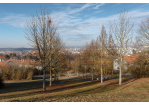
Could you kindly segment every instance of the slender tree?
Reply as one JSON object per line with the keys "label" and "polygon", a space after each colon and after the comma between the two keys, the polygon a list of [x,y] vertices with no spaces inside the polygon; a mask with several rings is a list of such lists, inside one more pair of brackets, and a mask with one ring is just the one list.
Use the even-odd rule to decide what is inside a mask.
{"label": "slender tree", "polygon": [[115,23],[115,20],[113,24],[111,22],[110,27],[111,27],[113,36],[114,36],[115,42],[114,42],[118,50],[117,50],[119,54],[120,59],[120,63],[119,78],[119,85],[123,84],[122,83],[122,63],[123,65],[122,60],[124,55],[126,54],[127,50],[127,46],[130,45],[130,44],[132,37],[133,34],[131,32],[133,27],[133,23],[129,20],[131,19],[127,17],[127,13],[125,12],[122,13],[122,12],[118,14],[118,19]]}
{"label": "slender tree", "polygon": [[87,77],[87,66],[89,59],[89,55],[88,57],[89,51],[88,50],[88,46],[87,43],[81,55],[83,64],[84,66],[84,71],[83,71],[85,74],[85,80]]}
{"label": "slender tree", "polygon": [[96,41],[94,40],[93,39],[89,45],[89,59],[91,67],[92,79],[93,82],[95,68],[95,62],[97,55],[96,54],[97,50]]}
{"label": "slender tree", "polygon": [[107,43],[107,35],[104,25],[102,25],[101,33],[97,39],[98,43],[98,47],[100,48],[100,54],[101,52],[100,56],[101,55],[100,61],[101,69],[100,68],[101,72],[101,83],[103,83],[103,59],[105,51],[105,50]]}

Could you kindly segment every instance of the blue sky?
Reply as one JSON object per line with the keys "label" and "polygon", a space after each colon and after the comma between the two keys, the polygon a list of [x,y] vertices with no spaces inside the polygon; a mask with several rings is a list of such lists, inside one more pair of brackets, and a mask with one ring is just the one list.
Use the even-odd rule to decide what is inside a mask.
{"label": "blue sky", "polygon": [[19,47],[30,47],[24,33],[25,29],[26,21],[33,15],[31,14],[36,15],[36,11],[40,13],[40,6],[48,8],[50,11],[52,19],[58,23],[58,27],[57,31],[59,35],[65,43],[66,46],[82,46],[91,41],[91,39],[96,39],[97,37],[100,33],[102,25],[104,25],[108,33],[109,27],[109,21],[117,20],[117,16],[118,12],[123,11],[123,10],[128,11],[128,17],[131,17],[132,22],[134,22],[134,28],[133,26],[134,35],[137,35],[137,30],[142,20],[147,18],[148,16],[149,18],[149,3],[29,3],[23,3],[19,4],[13,3],[0,3],[0,48],[6,48],[10,47],[14,48]]}

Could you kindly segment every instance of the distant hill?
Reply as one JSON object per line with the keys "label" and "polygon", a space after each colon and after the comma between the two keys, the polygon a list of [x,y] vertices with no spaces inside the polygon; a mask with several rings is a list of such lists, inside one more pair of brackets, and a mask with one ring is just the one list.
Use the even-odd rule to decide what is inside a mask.
{"label": "distant hill", "polygon": [[32,48],[0,48],[0,51],[21,51],[32,50]]}
{"label": "distant hill", "polygon": [[[21,51],[32,50],[32,48],[0,48],[0,52],[3,51]],[[65,46],[65,48],[83,48],[83,46]]]}
{"label": "distant hill", "polygon": [[65,46],[65,48],[83,48],[85,46]]}

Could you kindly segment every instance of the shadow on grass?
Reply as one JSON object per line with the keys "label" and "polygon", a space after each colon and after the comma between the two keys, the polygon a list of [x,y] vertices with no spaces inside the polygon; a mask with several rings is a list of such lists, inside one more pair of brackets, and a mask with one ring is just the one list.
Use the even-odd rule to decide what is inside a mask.
{"label": "shadow on grass", "polygon": [[3,85],[5,86],[0,90],[0,94],[10,93],[11,92],[24,91],[28,90],[41,88],[41,85],[37,85],[27,86],[22,85],[16,86],[7,86]]}
{"label": "shadow on grass", "polygon": [[[38,95],[45,93],[46,95],[46,93],[50,93],[62,91],[70,89],[85,87],[90,86],[101,82],[99,81],[89,81],[91,82],[86,82],[81,84],[77,84],[73,86],[66,86],[70,84],[62,84],[64,83],[57,84],[60,86],[55,86],[57,85],[50,87],[46,88],[49,89],[44,92],[41,90],[42,91],[32,92],[24,94],[15,95],[14,93],[14,95],[4,96],[0,97],[0,99],[14,98],[28,96],[39,94]],[[52,96],[42,97],[40,100],[42,101],[48,99],[46,98],[61,97],[67,97],[65,98],[75,96],[79,94],[95,93],[101,93],[105,91],[109,91],[114,90],[119,87],[118,82],[118,80],[114,80],[114,82],[112,82],[108,83],[105,85],[97,87],[92,89],[86,90],[79,92],[74,92],[76,93],[62,95],[56,96]],[[39,101],[39,99],[34,98],[30,100],[22,100],[25,101]],[[36,87],[26,88],[27,89],[25,90],[36,89],[38,88],[39,90],[39,87],[36,86]],[[126,82],[130,80],[131,79],[127,79],[123,80],[123,82]],[[22,91],[26,91],[24,90],[25,88],[24,87],[22,90],[20,89]],[[15,101],[20,101],[18,100],[12,100]],[[20,90],[15,90],[18,91]],[[108,80],[106,81],[108,82]],[[41,86],[40,87],[41,89]]]}
{"label": "shadow on grass", "polygon": [[[39,81],[34,81],[28,82],[14,83],[4,83],[4,87],[1,89],[0,90],[0,94],[14,92],[20,91],[24,91],[33,89],[37,89],[42,88],[43,84],[43,81],[41,80]],[[50,81],[46,81],[46,86],[48,86],[49,82]]]}
{"label": "shadow on grass", "polygon": [[[121,82],[126,82],[121,85],[125,85],[121,90],[125,89],[134,84],[135,82],[138,78],[132,78],[134,79],[130,78],[132,79],[126,79]],[[129,85],[128,86],[128,84],[129,84]]]}
{"label": "shadow on grass", "polygon": [[0,88],[1,90],[4,86],[3,80],[0,75]]}
{"label": "shadow on grass", "polygon": [[[63,84],[64,83],[61,83],[57,85],[55,84],[54,86],[48,87],[47,85],[47,89],[44,93],[41,88],[41,92],[40,90],[36,92],[32,92],[24,94],[15,95],[14,93],[14,95],[0,96],[0,99],[4,99],[18,97],[30,96],[31,95],[41,94],[46,93],[44,94],[49,93],[51,93],[65,90],[70,89],[81,87],[87,86],[97,83],[99,83],[99,81],[93,81],[89,82],[80,84],[77,84],[73,86],[66,86],[70,84],[67,83]],[[33,89],[37,89],[38,88],[39,90],[39,87],[35,86],[37,87],[30,87],[32,88],[27,87],[26,89],[24,88],[21,90],[21,89],[17,90],[18,92],[20,90],[21,91],[29,90]]]}
{"label": "shadow on grass", "polygon": [[[29,90],[34,89],[42,88],[43,84],[43,82],[41,81],[31,81],[33,82],[19,83],[5,83],[4,86],[0,91],[1,94],[6,93],[14,92],[21,91]],[[84,80],[78,79],[72,79],[68,80],[62,80],[55,82],[53,80],[52,85],[55,86],[64,86],[64,85],[73,83],[87,81],[91,81],[88,79]],[[48,86],[49,82],[50,81],[46,81],[46,86]]]}
{"label": "shadow on grass", "polygon": [[[39,101],[37,102],[47,101],[48,99],[52,99],[55,98],[53,99],[57,98],[56,99],[64,97],[66,99],[72,97],[77,96],[81,95],[80,96],[84,94],[86,94],[93,93],[91,94],[97,93],[101,93],[105,91],[110,91],[115,89],[118,87],[113,86],[112,88],[110,87],[109,89],[109,86],[113,85],[117,85],[118,82],[112,82],[110,83],[109,83],[105,85],[101,86],[99,84],[99,87],[94,88],[86,90],[84,90],[80,91],[82,92],[78,91],[72,93],[64,94],[50,96],[46,96],[41,98],[35,98],[24,100],[21,101],[25,101],[30,102]],[[86,85],[84,84],[81,86],[87,86],[85,87],[92,85],[93,85],[98,82],[98,83],[101,81],[95,81],[91,83],[87,83]],[[56,91],[60,91],[63,88],[59,89],[54,89],[54,91],[50,90],[49,91],[54,92]],[[71,88],[72,90],[71,86],[68,88],[68,87],[64,89],[68,89]],[[78,86],[74,86],[72,87],[81,88]],[[20,101],[18,100],[12,100],[13,102],[16,101]],[[53,100],[51,101],[55,101],[57,100]],[[49,92],[47,91],[45,93]]]}
{"label": "shadow on grass", "polygon": [[[86,94],[86,95],[90,93],[94,94],[95,93],[102,93],[106,91],[106,92],[115,90],[116,89],[120,87],[121,86],[117,83],[119,83],[118,79],[117,81],[111,82],[105,85],[100,86],[92,89],[85,90],[80,92],[81,91],[77,92],[68,94],[64,94],[63,96],[63,94],[61,95],[55,96],[57,95],[53,96],[49,96],[38,99],[39,98],[35,98],[28,100],[24,100],[22,101],[27,101],[31,102],[36,101],[45,101],[50,98],[56,98],[57,97],[58,98],[65,97],[65,99],[69,98],[70,97],[79,96],[80,94],[80,96],[84,94]],[[127,82],[127,84],[136,81],[131,79],[133,78],[131,78],[123,80],[123,82]],[[57,100],[53,100],[51,101],[55,101]],[[131,80],[133,81],[130,81]]]}

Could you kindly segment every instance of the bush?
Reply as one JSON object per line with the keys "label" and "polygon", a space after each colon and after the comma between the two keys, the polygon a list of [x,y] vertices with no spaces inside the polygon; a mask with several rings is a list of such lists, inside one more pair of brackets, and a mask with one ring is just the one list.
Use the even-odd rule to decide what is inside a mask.
{"label": "bush", "polygon": [[17,67],[10,66],[6,66],[2,68],[2,79],[5,80],[15,80],[28,79],[32,79],[34,70],[33,68],[28,68],[26,69],[25,67],[21,67],[17,66]]}
{"label": "bush", "polygon": [[16,78],[16,69],[13,69],[11,75],[11,80],[15,80]]}
{"label": "bush", "polygon": [[148,63],[147,59],[141,57],[141,56],[136,60],[138,61],[134,63],[133,66],[132,66],[129,68],[129,72],[135,76],[136,78],[140,78],[149,77],[149,61]]}
{"label": "bush", "polygon": [[[43,70],[33,69],[33,75],[43,75]],[[47,74],[49,73],[47,72],[46,72]]]}
{"label": "bush", "polygon": [[28,80],[32,80],[33,75],[33,71],[32,70],[28,71],[26,80],[27,79]]}
{"label": "bush", "polygon": [[12,66],[8,66],[3,68],[2,69],[2,79],[5,80],[11,80],[12,68]]}
{"label": "bush", "polygon": [[18,70],[17,68],[16,76],[16,80],[19,80],[24,79],[23,76],[23,71],[22,70]]}
{"label": "bush", "polygon": [[28,72],[26,73],[27,75],[26,79],[28,80],[32,80],[33,75],[34,73],[34,69],[32,68],[28,68],[26,71]]}
{"label": "bush", "polygon": [[5,85],[3,84],[3,80],[0,75],[0,88],[1,88]]}

